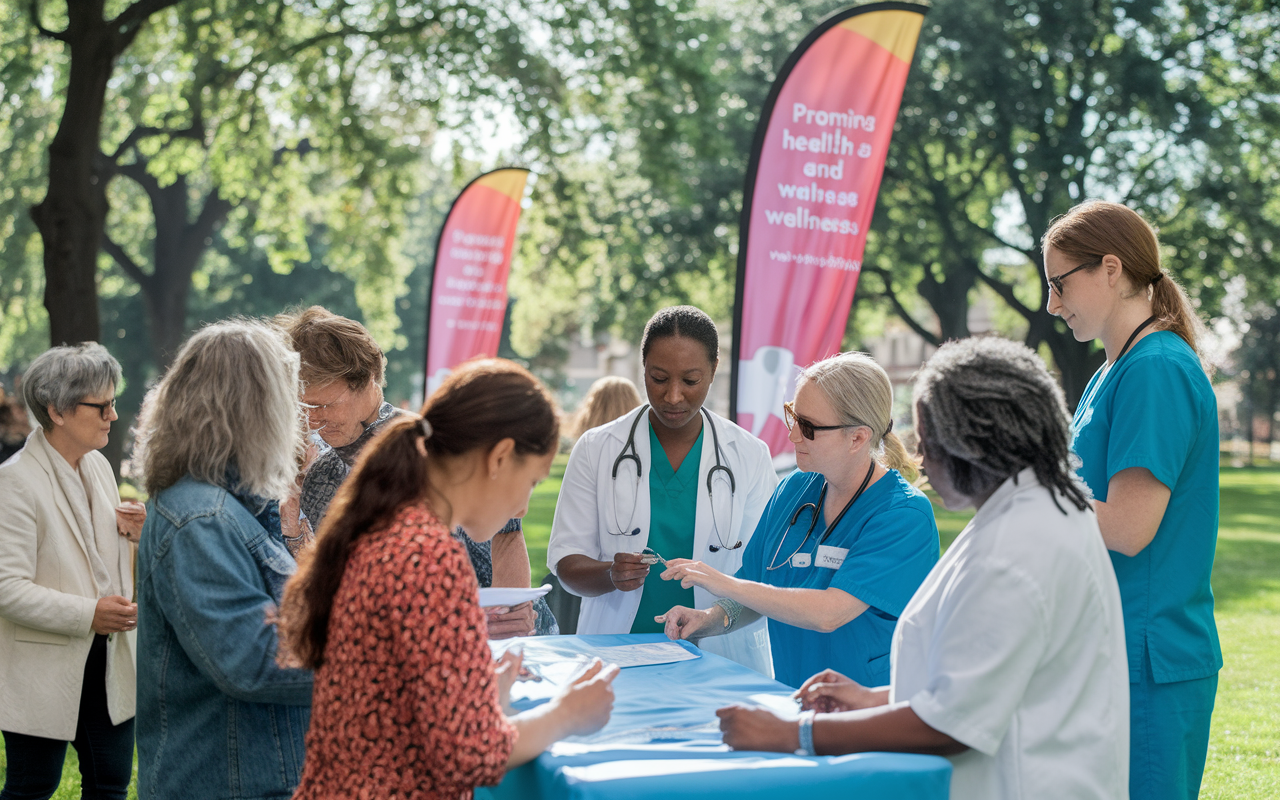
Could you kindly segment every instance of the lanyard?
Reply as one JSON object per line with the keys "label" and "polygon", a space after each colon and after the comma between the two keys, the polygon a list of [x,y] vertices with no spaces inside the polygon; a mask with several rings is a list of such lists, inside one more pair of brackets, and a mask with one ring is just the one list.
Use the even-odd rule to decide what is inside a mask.
{"label": "lanyard", "polygon": [[[784,531],[773,556],[766,570],[773,571],[791,563],[795,556],[803,549],[815,526],[827,493],[828,485],[825,481],[817,503],[804,503],[794,512],[789,525]],[[776,561],[787,534],[798,518],[800,513],[807,507],[812,509],[811,521],[801,542],[794,552],[780,565]],[[821,546],[838,525],[847,512],[865,491],[873,474],[875,463],[873,459],[864,479],[855,493],[817,541],[817,546]]]}
{"label": "lanyard", "polygon": [[1153,315],[1140,324],[1130,335],[1115,360],[1107,364],[1089,394],[1084,398],[1077,408],[1081,409],[1091,407],[1094,400],[1101,389],[1110,371],[1127,352],[1139,334],[1150,325],[1158,320],[1158,317]]}

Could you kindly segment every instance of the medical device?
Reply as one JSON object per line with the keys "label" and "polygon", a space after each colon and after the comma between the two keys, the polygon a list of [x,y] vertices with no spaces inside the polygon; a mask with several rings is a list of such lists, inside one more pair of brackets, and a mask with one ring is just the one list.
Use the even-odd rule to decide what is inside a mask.
{"label": "medical device", "polygon": [[[782,536],[766,570],[773,571],[789,564],[798,567],[810,566],[811,558],[806,556],[800,564],[796,557],[800,554],[811,535],[817,521],[826,496],[829,484],[825,480],[817,501],[802,504],[794,512]],[[776,560],[789,532],[805,509],[811,509],[811,520],[800,544],[784,562],[777,564]],[[813,553],[821,546],[867,487],[874,471],[875,463],[873,460],[859,488],[816,542]]]}
{"label": "medical device", "polygon": [[[613,510],[615,529],[608,532],[612,535],[627,536],[638,536],[641,528],[632,526],[640,489],[643,469],[634,440],[635,433],[639,422],[650,407],[648,403],[640,408],[631,425],[625,445],[613,462],[611,473],[614,497]],[[706,484],[711,509],[712,523],[719,545],[709,544],[708,549],[712,552],[737,549],[744,545],[740,538],[731,545],[726,543],[725,533],[732,534],[732,513],[733,501],[736,490],[736,480],[733,471],[722,459],[722,454],[716,426],[709,412],[703,407],[701,411],[705,418],[712,434],[715,459],[716,464],[707,471]],[[629,461],[634,462],[636,474],[634,481],[630,512],[626,525],[621,524],[618,514],[619,502],[618,491],[619,483],[618,476],[620,466]],[[723,530],[719,524],[720,514],[713,487],[716,476],[722,473],[729,483],[729,527]]]}

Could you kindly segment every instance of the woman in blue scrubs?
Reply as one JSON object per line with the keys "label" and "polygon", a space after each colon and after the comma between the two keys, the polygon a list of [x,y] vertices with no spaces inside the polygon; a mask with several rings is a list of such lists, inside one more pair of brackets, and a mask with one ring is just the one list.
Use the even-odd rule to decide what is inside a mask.
{"label": "woman in blue scrubs", "polygon": [[1223,663],[1214,619],[1210,577],[1216,541],[1219,503],[1219,444],[1216,400],[1196,347],[1202,326],[1183,291],[1161,267],[1157,234],[1137,213],[1119,204],[1089,201],[1055,221],[1043,238],[1046,277],[1051,288],[1047,310],[1065,320],[1079,342],[1101,338],[1107,361],[1089,383],[1073,419],[1073,449],[1083,462],[1078,472],[1093,493],[1100,530],[1111,555],[1124,607],[1131,699],[1130,798],[1196,798],[1204,768],[1218,672]]}
{"label": "woman in blue scrubs", "polygon": [[698,561],[670,559],[661,578],[703,588],[724,599],[702,610],[676,605],[660,618],[670,639],[697,639],[730,631],[761,616],[767,617],[775,679],[794,688],[828,665],[868,687],[888,684],[890,641],[898,617],[939,557],[938,533],[930,501],[901,475],[916,472],[900,441],[891,431],[892,389],[886,372],[867,355],[847,352],[817,363],[800,373],[795,400],[784,409],[799,469],[777,487],[746,549],[741,568],[731,577]]}

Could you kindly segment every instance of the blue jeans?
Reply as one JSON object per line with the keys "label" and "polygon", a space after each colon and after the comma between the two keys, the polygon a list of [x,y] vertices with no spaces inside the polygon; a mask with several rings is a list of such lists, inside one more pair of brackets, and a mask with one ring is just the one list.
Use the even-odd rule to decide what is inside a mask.
{"label": "blue jeans", "polygon": [[[134,745],[134,720],[129,720],[113,726],[108,715],[105,680],[106,658],[106,636],[96,634],[86,662],[75,738],[71,743],[78,753],[82,780],[82,799],[124,800],[131,777]],[[0,800],[47,800],[59,788],[67,742],[5,731],[3,735],[7,762],[7,773]]]}

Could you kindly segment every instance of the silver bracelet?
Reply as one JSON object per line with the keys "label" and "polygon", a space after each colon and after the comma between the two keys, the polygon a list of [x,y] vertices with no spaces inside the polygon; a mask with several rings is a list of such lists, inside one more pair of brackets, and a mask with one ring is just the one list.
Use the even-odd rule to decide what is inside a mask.
{"label": "silver bracelet", "polygon": [[726,623],[724,627],[726,631],[735,627],[739,617],[744,607],[743,605],[729,598],[723,598],[716,601],[715,605],[720,606],[724,612],[726,617]]}
{"label": "silver bracelet", "polygon": [[799,747],[796,751],[796,755],[809,756],[816,756],[813,738],[813,724],[815,715],[815,711],[809,710],[801,713],[799,717]]}

